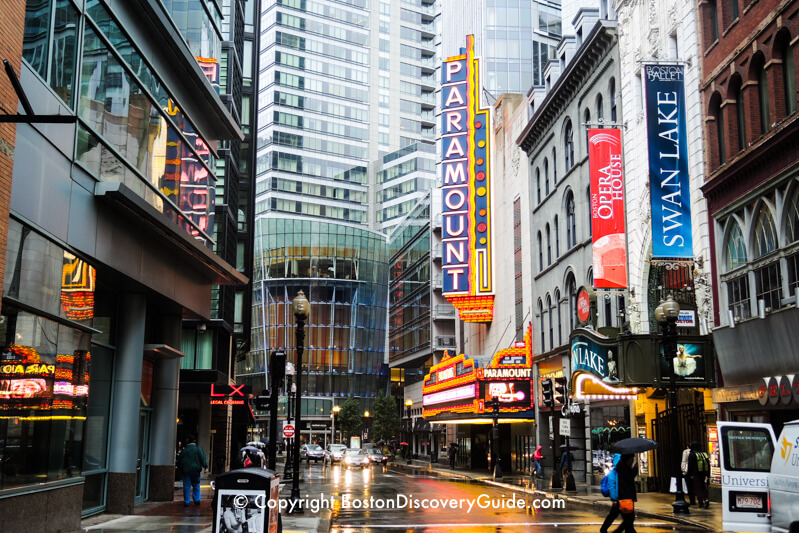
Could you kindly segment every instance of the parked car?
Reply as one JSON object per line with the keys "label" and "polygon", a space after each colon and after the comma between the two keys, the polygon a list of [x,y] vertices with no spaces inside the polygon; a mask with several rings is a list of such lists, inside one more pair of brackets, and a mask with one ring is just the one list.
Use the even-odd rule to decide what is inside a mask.
{"label": "parked car", "polygon": [[367,455],[371,463],[382,464],[387,464],[389,458],[378,448],[372,448],[367,450]]}
{"label": "parked car", "polygon": [[319,445],[315,444],[309,444],[301,446],[300,451],[300,458],[305,459],[309,464],[312,459],[316,464],[321,460],[325,460],[325,453],[323,449]]}
{"label": "parked car", "polygon": [[346,446],[338,444],[328,444],[324,452],[324,457],[323,461],[332,464],[341,460],[345,450],[346,450]]}
{"label": "parked car", "polygon": [[349,468],[357,466],[360,466],[361,468],[368,467],[370,463],[369,457],[366,450],[352,448],[350,449],[346,449],[342,459],[345,465]]}

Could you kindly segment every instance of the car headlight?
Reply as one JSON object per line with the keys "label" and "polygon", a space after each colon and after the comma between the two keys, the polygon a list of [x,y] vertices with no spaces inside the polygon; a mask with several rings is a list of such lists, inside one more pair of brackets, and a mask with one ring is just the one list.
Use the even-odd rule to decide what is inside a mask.
{"label": "car headlight", "polygon": [[352,459],[351,457],[347,457],[346,459],[345,457],[345,462],[348,463],[352,463]]}

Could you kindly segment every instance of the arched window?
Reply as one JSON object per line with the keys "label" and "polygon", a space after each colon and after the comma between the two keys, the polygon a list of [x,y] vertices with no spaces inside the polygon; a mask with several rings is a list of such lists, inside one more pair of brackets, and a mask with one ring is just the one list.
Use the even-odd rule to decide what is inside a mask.
{"label": "arched window", "polygon": [[767,132],[770,124],[767,73],[765,67],[765,59],[763,53],[756,53],[751,60],[750,75],[750,79],[756,82],[757,97],[760,131],[761,134]]}
{"label": "arched window", "polygon": [[546,308],[548,312],[549,339],[549,343],[550,349],[554,349],[554,335],[553,312],[551,298],[549,294],[547,294],[546,299]]}
{"label": "arched window", "polygon": [[539,256],[539,271],[543,271],[543,255],[542,238],[540,230],[537,234],[537,240]]}
{"label": "arched window", "polygon": [[[739,275],[726,281],[726,287],[728,308],[735,318],[749,318],[750,314],[749,289],[748,274],[744,272]],[[725,245],[725,268],[728,272],[745,265],[747,261],[745,238],[736,220],[732,219]]]}
{"label": "arched window", "polygon": [[546,223],[545,232],[546,239],[547,259],[547,266],[552,264],[551,246],[550,231],[550,225]]}
{"label": "arched window", "polygon": [[537,203],[540,204],[541,202],[541,190],[540,169],[536,167],[535,174],[536,185],[537,199]]}
{"label": "arched window", "polygon": [[730,230],[727,239],[725,253],[725,266],[727,271],[731,271],[745,265],[747,261],[745,240],[739,224],[733,219],[731,223]]}
{"label": "arched window", "polygon": [[783,87],[785,95],[785,109],[786,115],[792,114],[796,109],[796,98],[797,100],[793,52],[791,44],[790,34],[785,28],[778,33],[777,40],[777,49],[782,62]]}
{"label": "arched window", "polygon": [[742,150],[746,148],[746,109],[744,103],[743,92],[741,88],[742,82],[741,77],[735,74],[730,81],[730,98],[735,101],[736,109],[736,117],[738,149]]}
{"label": "arched window", "polygon": [[574,153],[573,130],[572,125],[570,120],[567,120],[564,130],[564,142],[565,164],[565,169],[567,173],[574,165]]}
{"label": "arched window", "polygon": [[567,249],[570,249],[576,245],[576,231],[575,208],[573,193],[569,191],[566,201],[567,232]]}
{"label": "arched window", "polygon": [[556,149],[554,146],[552,149],[552,160],[553,180],[553,184],[557,184],[557,164]]}
{"label": "arched window", "polygon": [[587,154],[589,149],[588,147],[589,139],[589,130],[591,121],[591,117],[590,110],[586,108],[584,113],[585,135],[585,149]]}
{"label": "arched window", "polygon": [[558,288],[556,288],[554,293],[554,297],[555,305],[557,309],[557,338],[559,346],[563,344],[563,335],[562,318],[560,296],[560,292]]}
{"label": "arched window", "polygon": [[602,94],[601,93],[597,95],[596,102],[596,109],[598,128],[603,128],[604,117],[603,100]]}
{"label": "arched window", "polygon": [[777,244],[777,235],[773,219],[769,209],[764,203],[760,207],[755,227],[754,252],[754,260],[762,257],[776,250]]}
{"label": "arched window", "polygon": [[549,172],[549,166],[548,159],[544,158],[543,164],[544,172],[545,191],[545,195],[548,195],[550,191]]}
{"label": "arched window", "polygon": [[726,162],[726,137],[725,128],[721,106],[721,97],[718,92],[714,92],[710,100],[710,114],[714,119],[715,123],[716,147],[718,151],[718,159],[717,164],[719,166]]}
{"label": "arched window", "polygon": [[540,322],[539,330],[539,334],[541,341],[541,353],[545,352],[545,339],[544,330],[545,332],[544,326],[545,322],[544,321],[544,311],[542,301],[541,299],[538,300],[538,304],[539,324]]}
{"label": "arched window", "polygon": [[559,241],[559,230],[558,217],[556,214],[554,218],[554,223],[553,227],[555,244],[555,256],[556,258],[560,256]]}
{"label": "arched window", "polygon": [[575,278],[573,274],[569,273],[566,283],[566,289],[568,297],[569,321],[569,331],[575,330],[576,324],[577,294]]}
{"label": "arched window", "polygon": [[586,282],[589,286],[593,286],[594,281],[594,277],[593,268],[589,266],[587,273],[587,282]]}
{"label": "arched window", "polygon": [[787,204],[786,209],[787,216],[786,233],[786,245],[798,241],[799,241],[799,189],[796,189]]}
{"label": "arched window", "polygon": [[[757,302],[763,301],[764,307],[772,309],[779,309],[781,305],[782,281],[780,271],[780,263],[776,261],[771,261],[754,270],[755,280],[755,294]],[[766,204],[761,204],[757,217],[755,228],[753,258],[757,259],[769,254],[777,249],[777,234],[772,215]]]}
{"label": "arched window", "polygon": [[609,93],[611,114],[610,117],[613,126],[617,121],[617,114],[616,97],[616,93],[615,78],[611,78],[609,84]]}

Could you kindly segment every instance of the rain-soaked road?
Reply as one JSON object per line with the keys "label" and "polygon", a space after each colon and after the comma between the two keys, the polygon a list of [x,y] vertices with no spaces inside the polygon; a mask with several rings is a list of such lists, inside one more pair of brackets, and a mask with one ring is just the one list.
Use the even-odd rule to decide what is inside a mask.
{"label": "rain-soaked road", "polygon": [[[332,533],[411,532],[527,532],[533,530],[543,532],[597,532],[604,518],[604,512],[569,502],[561,502],[565,508],[548,508],[530,509],[531,497],[476,482],[466,482],[426,475],[413,475],[393,470],[389,467],[374,466],[363,470],[349,470],[336,466],[311,465],[304,468],[303,498],[307,493],[310,505],[321,501],[333,502]],[[684,525],[649,519],[638,519],[635,528],[642,533],[681,532],[696,531]],[[548,500],[538,502],[542,508],[554,502]]]}

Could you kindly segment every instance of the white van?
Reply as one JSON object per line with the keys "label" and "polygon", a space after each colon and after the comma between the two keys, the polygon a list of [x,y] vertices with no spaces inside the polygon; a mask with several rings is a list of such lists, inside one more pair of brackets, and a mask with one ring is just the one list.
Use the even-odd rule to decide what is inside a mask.
{"label": "white van", "polygon": [[774,431],[768,423],[718,422],[719,446],[722,483],[722,530],[727,531],[741,531],[763,533],[771,533],[771,522],[769,516],[769,476],[775,444]]}
{"label": "white van", "polygon": [[781,434],[776,443],[776,451],[773,456],[769,478],[769,486],[771,501],[771,520],[773,533],[799,533],[799,419],[785,425]]}

